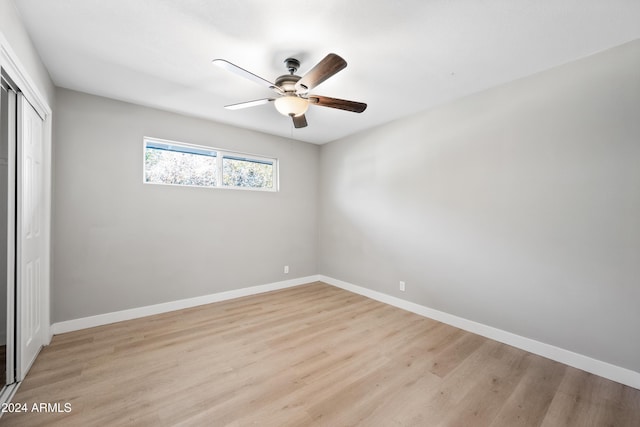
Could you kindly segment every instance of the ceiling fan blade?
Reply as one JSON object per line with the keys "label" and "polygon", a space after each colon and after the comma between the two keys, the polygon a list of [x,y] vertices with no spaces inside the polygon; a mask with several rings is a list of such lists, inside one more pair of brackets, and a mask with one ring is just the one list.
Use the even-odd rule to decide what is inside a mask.
{"label": "ceiling fan blade", "polygon": [[302,128],[307,127],[307,121],[305,115],[303,114],[304,115],[296,116],[291,116],[293,121],[294,127],[297,128]]}
{"label": "ceiling fan blade", "polygon": [[262,86],[264,86],[281,94],[284,92],[273,83],[242,68],[230,62],[223,59],[215,59],[211,62],[215,65],[226,70],[234,73],[240,76],[248,79]]}
{"label": "ceiling fan blade", "polygon": [[330,53],[309,71],[297,82],[295,86],[298,91],[304,93],[320,84],[343,69],[347,66],[347,62],[342,58],[336,54]]}
{"label": "ceiling fan blade", "polygon": [[321,106],[349,111],[359,113],[363,112],[367,108],[367,104],[365,103],[358,102],[334,98],[316,95],[310,95],[308,99],[310,103]]}
{"label": "ceiling fan blade", "polygon": [[241,109],[252,107],[269,103],[275,101],[275,99],[273,98],[264,98],[266,99],[262,99],[244,102],[240,103],[232,104],[224,106],[224,108],[232,110],[236,110]]}

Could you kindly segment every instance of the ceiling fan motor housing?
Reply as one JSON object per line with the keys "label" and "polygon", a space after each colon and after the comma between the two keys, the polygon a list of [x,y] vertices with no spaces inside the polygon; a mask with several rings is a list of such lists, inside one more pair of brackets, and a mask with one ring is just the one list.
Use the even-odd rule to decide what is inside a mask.
{"label": "ceiling fan motor housing", "polygon": [[290,75],[286,74],[278,77],[275,82],[275,85],[279,87],[286,93],[295,93],[296,89],[295,86],[296,82],[302,77],[295,75]]}

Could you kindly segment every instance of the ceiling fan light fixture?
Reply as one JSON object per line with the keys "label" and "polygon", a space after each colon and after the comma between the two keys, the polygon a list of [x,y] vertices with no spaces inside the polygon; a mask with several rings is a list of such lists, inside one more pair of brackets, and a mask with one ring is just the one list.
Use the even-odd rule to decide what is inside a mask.
{"label": "ceiling fan light fixture", "polygon": [[282,115],[291,117],[293,124],[296,129],[308,127],[308,123],[305,114],[311,104],[318,106],[336,109],[358,113],[362,113],[366,109],[367,104],[353,101],[317,95],[308,95],[309,91],[337,73],[348,65],[346,61],[336,54],[330,53],[305,74],[301,77],[296,74],[301,62],[294,58],[286,58],[285,64],[289,73],[279,76],[273,83],[223,59],[213,59],[214,64],[248,79],[277,92],[278,96],[239,103],[224,106],[225,108],[234,110],[257,106],[273,102],[276,109]]}
{"label": "ceiling fan light fixture", "polygon": [[275,106],[278,112],[286,116],[292,116],[297,117],[303,115],[307,111],[309,104],[308,100],[302,98],[295,95],[287,95],[277,98],[275,101]]}

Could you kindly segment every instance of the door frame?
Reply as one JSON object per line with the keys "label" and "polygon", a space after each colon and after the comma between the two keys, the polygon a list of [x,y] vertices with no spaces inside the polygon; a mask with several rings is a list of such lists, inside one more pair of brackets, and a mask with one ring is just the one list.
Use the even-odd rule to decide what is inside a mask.
{"label": "door frame", "polygon": [[[43,219],[42,229],[44,252],[42,260],[43,296],[42,294],[41,316],[44,335],[44,345],[49,344],[52,338],[50,324],[50,283],[51,275],[50,271],[51,249],[51,195],[52,175],[51,171],[52,145],[52,111],[45,98],[1,32],[0,33],[0,67],[20,90],[25,98],[33,107],[43,121],[43,201]],[[20,328],[20,316],[16,316],[16,330]],[[16,233],[16,240],[20,238],[19,233]],[[17,256],[14,249],[13,257]]]}

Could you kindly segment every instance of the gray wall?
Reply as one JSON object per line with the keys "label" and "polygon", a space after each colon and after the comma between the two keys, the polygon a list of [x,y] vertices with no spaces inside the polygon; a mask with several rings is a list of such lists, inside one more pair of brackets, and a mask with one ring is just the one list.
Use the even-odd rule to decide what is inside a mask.
{"label": "gray wall", "polygon": [[[640,308],[640,72],[640,40],[570,64],[508,84],[322,147],[320,164],[319,273],[336,278],[573,351],[640,372]],[[399,280],[407,281],[407,292],[398,292]]]}
{"label": "gray wall", "polygon": [[[318,177],[319,147],[308,144],[63,89],[57,89],[54,119],[54,180],[52,322],[61,321],[316,274]],[[143,135],[275,157],[280,159],[280,193],[166,186],[143,184]],[[290,274],[283,275],[283,265],[290,265]]]}

